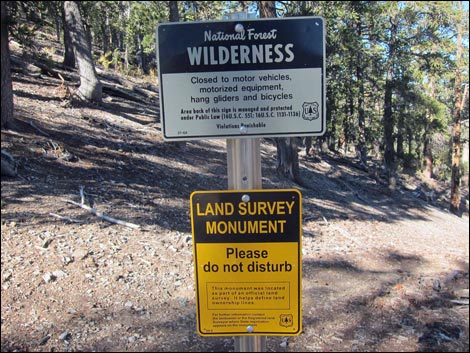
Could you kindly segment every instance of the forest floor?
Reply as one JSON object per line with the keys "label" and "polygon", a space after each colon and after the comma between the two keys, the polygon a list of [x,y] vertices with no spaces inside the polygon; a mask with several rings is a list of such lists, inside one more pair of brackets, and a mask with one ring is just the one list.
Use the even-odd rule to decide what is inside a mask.
{"label": "forest floor", "polygon": [[[33,75],[20,68],[13,71],[13,80],[16,128],[1,132],[1,144],[18,162],[18,177],[1,177],[1,351],[234,351],[234,337],[200,337],[196,331],[195,286],[189,199],[194,190],[227,190],[226,140],[191,141],[181,145],[163,142],[160,129],[157,89],[147,82],[101,71],[101,80],[120,89],[108,91],[101,106],[85,105],[69,99],[67,85],[72,91],[78,81],[77,75],[50,64],[50,71]],[[269,140],[262,140],[262,181],[265,189],[298,188],[303,196],[302,252],[303,256],[303,332],[297,337],[267,337],[267,351],[469,351],[469,224],[468,211],[459,218],[447,211],[449,186],[434,180],[425,180],[416,176],[400,175],[397,193],[389,195],[383,185],[355,166],[355,158],[328,154],[316,157],[300,156],[302,187],[282,179],[275,172],[276,148]],[[94,199],[94,207],[106,215],[140,225],[139,230],[108,222],[67,201],[80,202],[80,187]],[[118,91],[131,93],[128,99],[115,95]],[[468,198],[468,186],[462,189],[463,199]]]}

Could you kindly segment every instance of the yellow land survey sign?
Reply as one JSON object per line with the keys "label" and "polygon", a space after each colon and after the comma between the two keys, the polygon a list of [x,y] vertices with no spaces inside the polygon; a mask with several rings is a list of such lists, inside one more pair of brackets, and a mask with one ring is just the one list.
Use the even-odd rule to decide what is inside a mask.
{"label": "yellow land survey sign", "polygon": [[196,286],[197,316],[197,330],[201,336],[233,335],[299,335],[302,329],[301,281],[302,277],[301,243],[302,215],[301,206],[302,202],[301,193],[294,189],[278,190],[212,191],[196,191],[191,194],[191,216]]}

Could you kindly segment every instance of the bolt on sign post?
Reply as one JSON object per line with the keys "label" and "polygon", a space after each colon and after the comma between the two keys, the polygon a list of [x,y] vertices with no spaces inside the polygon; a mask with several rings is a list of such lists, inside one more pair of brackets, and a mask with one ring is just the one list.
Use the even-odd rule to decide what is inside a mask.
{"label": "bolt on sign post", "polygon": [[261,190],[260,137],[311,136],[322,136],[326,130],[325,107],[325,25],[322,17],[307,17],[264,19],[246,19],[246,14],[239,14],[226,21],[191,22],[160,24],[157,29],[157,57],[159,68],[160,96],[160,112],[164,140],[175,141],[221,138],[227,139],[228,186],[232,191],[194,192],[191,196],[191,220],[193,229],[197,302],[198,333],[204,336],[235,335],[235,351],[266,351],[265,335],[299,335],[301,330],[301,194],[295,190]]}

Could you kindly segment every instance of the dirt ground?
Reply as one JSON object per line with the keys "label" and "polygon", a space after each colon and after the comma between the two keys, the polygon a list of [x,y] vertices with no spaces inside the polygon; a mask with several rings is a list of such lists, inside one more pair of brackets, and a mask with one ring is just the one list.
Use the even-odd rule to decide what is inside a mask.
{"label": "dirt ground", "polygon": [[[70,102],[60,77],[45,73],[35,77],[16,70],[13,74],[16,129],[1,132],[1,145],[18,161],[18,177],[1,179],[1,351],[234,351],[234,337],[202,338],[196,332],[196,319],[192,243],[188,198],[194,190],[227,190],[226,148],[224,140],[205,140],[176,144],[162,142],[158,117],[158,100],[153,85],[133,79],[125,82],[130,92],[134,86],[145,87],[149,94],[144,101],[138,102],[106,94],[101,107]],[[267,351],[469,351],[469,213],[457,218],[445,209],[448,186],[403,175],[396,195],[387,195],[382,184],[354,166],[354,159],[327,154],[315,159],[301,155],[302,178],[305,184],[301,187],[281,179],[274,172],[276,149],[268,139],[262,141],[263,189],[298,188],[303,194],[303,331],[298,337],[267,337]],[[95,209],[114,218],[141,225],[139,230],[105,221],[68,201],[80,202],[80,188],[93,199]],[[57,69],[73,89],[73,74]],[[110,73],[103,74],[101,79],[124,83]],[[431,198],[420,198],[419,187],[433,193]]]}

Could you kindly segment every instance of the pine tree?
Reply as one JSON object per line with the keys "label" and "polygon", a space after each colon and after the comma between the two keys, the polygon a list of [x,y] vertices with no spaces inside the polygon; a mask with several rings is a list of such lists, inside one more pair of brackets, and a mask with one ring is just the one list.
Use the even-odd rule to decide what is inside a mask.
{"label": "pine tree", "polygon": [[91,52],[91,44],[87,35],[81,16],[77,2],[73,1],[65,1],[64,4],[65,18],[72,41],[76,60],[80,76],[80,82],[79,91],[84,99],[97,103],[101,103],[102,97],[102,86],[97,76]]}

